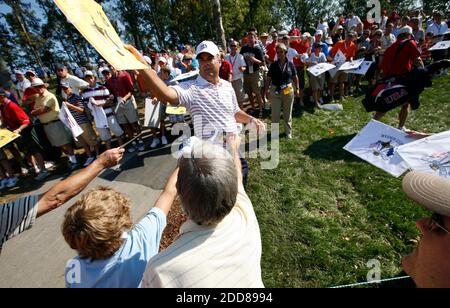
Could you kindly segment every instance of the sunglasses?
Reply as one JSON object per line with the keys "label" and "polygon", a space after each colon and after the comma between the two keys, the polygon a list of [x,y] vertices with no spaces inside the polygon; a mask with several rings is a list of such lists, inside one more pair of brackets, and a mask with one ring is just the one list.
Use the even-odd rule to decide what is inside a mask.
{"label": "sunglasses", "polygon": [[230,45],[230,47],[237,47],[237,45]]}
{"label": "sunglasses", "polygon": [[444,223],[443,219],[441,215],[436,213],[433,213],[433,214],[430,218],[428,225],[428,230],[431,231],[436,230],[434,229],[438,228],[444,231],[448,234],[450,234],[450,230],[448,230],[445,226],[444,228]]}

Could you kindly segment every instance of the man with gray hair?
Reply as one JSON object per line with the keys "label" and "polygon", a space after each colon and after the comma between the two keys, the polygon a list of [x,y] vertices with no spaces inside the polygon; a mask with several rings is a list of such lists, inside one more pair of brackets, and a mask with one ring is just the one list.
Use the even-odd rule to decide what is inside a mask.
{"label": "man with gray hair", "polygon": [[232,155],[222,148],[207,142],[197,142],[178,162],[179,171],[176,187],[181,200],[182,207],[189,219],[180,228],[180,234],[174,243],[165,250],[151,259],[148,264],[141,283],[142,287],[211,288],[251,288],[264,287],[261,276],[261,240],[258,222],[251,202],[244,189],[242,182],[241,164],[238,154],[240,139],[232,136],[227,142],[231,149]]}

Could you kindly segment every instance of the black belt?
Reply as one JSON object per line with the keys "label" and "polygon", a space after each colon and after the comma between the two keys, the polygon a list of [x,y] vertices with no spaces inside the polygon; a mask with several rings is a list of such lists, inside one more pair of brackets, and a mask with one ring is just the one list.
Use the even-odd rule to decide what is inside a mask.
{"label": "black belt", "polygon": [[60,122],[59,118],[58,120],[54,120],[46,123],[43,123],[41,124],[45,126],[46,125],[52,124],[50,123]]}

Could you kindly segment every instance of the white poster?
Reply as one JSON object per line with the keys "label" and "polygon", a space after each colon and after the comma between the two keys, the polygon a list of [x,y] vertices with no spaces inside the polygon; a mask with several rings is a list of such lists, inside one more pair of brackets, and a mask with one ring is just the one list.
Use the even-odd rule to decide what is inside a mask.
{"label": "white poster", "polygon": [[161,105],[162,103],[158,101],[156,104],[153,104],[153,99],[149,98],[145,98],[145,116],[144,125],[142,126],[146,127],[159,128],[160,123],[161,119],[160,112]]}
{"label": "white poster", "polygon": [[[339,69],[341,71],[346,71],[351,70],[358,69],[358,68],[364,61],[364,59],[357,59],[359,60],[348,61],[342,64]],[[348,73],[347,71],[346,73]]]}
{"label": "white poster", "polygon": [[346,59],[346,58],[342,51],[340,50],[339,49],[331,63],[332,64],[336,66],[336,67],[328,71],[330,72],[331,77],[334,77],[342,64],[345,63]]}
{"label": "white poster", "polygon": [[78,141],[77,137],[81,135],[83,132],[82,128],[80,127],[70,112],[66,104],[63,101],[59,114],[59,118],[70,130],[75,140]]}
{"label": "white poster", "polygon": [[450,178],[450,131],[446,131],[423,139],[421,139],[407,145],[403,145],[397,149],[399,154],[412,170],[424,172],[444,177]]}
{"label": "white poster", "polygon": [[199,74],[199,70],[195,70],[187,73],[182,74],[177,76],[173,79],[172,78],[171,82],[178,82],[187,79],[191,78]]}
{"label": "white poster", "polygon": [[344,146],[344,149],[364,160],[396,177],[400,176],[408,169],[408,165],[402,159],[398,154],[396,150],[399,146],[415,141],[415,139],[410,138],[402,131],[375,120],[371,120],[348,144]]}
{"label": "white poster", "polygon": [[374,62],[370,61],[363,61],[361,65],[356,69],[346,71],[346,73],[356,74],[361,75],[365,75],[369,69],[371,65]]}
{"label": "white poster", "polygon": [[312,74],[312,75],[316,77],[326,72],[327,71],[332,69],[336,67],[335,65],[328,63],[320,63],[306,69]]}
{"label": "white poster", "polygon": [[429,47],[429,51],[438,50],[445,50],[450,48],[450,41],[448,40],[446,41],[442,41],[437,43],[430,48]]}

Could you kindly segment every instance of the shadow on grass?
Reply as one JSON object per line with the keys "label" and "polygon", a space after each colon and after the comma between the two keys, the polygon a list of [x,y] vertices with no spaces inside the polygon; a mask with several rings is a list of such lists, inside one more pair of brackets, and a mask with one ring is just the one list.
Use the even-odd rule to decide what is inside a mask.
{"label": "shadow on grass", "polygon": [[352,162],[361,161],[360,159],[348,152],[342,148],[357,134],[351,134],[353,135],[339,136],[328,138],[324,138],[320,140],[314,142],[310,145],[306,149],[303,154],[307,155],[314,159],[324,159],[332,161],[336,161],[341,160],[348,161]]}

